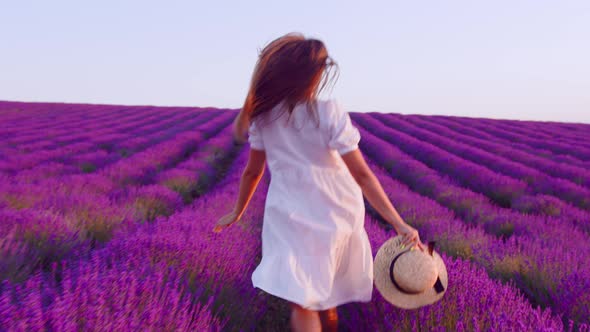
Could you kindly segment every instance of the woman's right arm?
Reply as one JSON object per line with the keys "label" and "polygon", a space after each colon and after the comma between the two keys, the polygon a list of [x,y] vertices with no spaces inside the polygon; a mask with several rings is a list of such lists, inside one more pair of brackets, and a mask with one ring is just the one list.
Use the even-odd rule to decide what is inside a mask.
{"label": "woman's right arm", "polygon": [[341,156],[352,175],[361,188],[364,195],[368,201],[386,221],[392,225],[398,234],[404,235],[404,244],[416,243],[422,250],[423,247],[417,231],[406,223],[403,220],[394,207],[385,193],[379,181],[366,163],[362,154],[358,148]]}
{"label": "woman's right arm", "polygon": [[247,135],[249,125],[249,121],[243,109],[241,109],[238,114],[234,120],[232,130],[235,141],[241,144],[246,142],[247,138],[246,133]]}

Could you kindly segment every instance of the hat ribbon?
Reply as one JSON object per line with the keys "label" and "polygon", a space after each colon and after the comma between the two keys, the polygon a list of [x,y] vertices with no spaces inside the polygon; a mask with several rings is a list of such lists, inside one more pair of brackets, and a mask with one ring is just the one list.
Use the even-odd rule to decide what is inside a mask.
{"label": "hat ribbon", "polygon": [[[391,280],[394,285],[400,292],[408,294],[418,294],[424,292],[422,291],[414,292],[410,292],[405,290],[400,287],[393,276],[394,265],[397,259],[403,254],[411,250],[407,249],[397,254],[390,265],[390,271],[389,275]],[[433,287],[438,294],[445,290],[444,286],[443,286],[439,276],[437,276],[437,279]],[[429,241],[428,244],[428,251],[431,256],[433,255],[433,250],[435,241]]]}

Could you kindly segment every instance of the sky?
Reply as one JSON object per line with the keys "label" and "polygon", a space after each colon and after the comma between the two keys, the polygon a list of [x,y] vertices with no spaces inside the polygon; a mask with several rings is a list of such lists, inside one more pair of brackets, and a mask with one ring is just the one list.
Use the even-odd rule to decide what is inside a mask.
{"label": "sky", "polygon": [[297,32],[323,41],[340,68],[339,80],[321,98],[337,98],[349,112],[389,112],[405,114],[447,115],[486,118],[590,123],[590,1],[544,0],[442,1],[242,1],[112,1],[2,1],[0,13],[0,100],[97,103],[135,105],[242,107],[259,50],[272,40],[289,32]]}

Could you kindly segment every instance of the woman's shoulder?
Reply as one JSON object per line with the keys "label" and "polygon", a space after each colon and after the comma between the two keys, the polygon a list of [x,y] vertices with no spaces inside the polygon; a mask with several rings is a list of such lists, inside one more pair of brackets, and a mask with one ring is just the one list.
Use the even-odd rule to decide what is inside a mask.
{"label": "woman's shoulder", "polygon": [[325,107],[332,107],[335,105],[339,104],[339,100],[336,98],[327,98],[325,99],[317,99],[318,105]]}
{"label": "woman's shoulder", "polygon": [[336,98],[330,98],[326,99],[319,99],[317,100],[318,104],[318,108],[326,115],[329,117],[332,117],[343,111],[343,107],[340,101]]}

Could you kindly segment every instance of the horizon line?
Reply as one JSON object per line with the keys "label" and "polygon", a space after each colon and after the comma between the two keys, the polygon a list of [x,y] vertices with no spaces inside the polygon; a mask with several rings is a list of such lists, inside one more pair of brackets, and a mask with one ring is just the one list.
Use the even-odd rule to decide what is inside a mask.
{"label": "horizon line", "polygon": [[[130,104],[120,103],[98,102],[82,102],[60,101],[33,101],[11,100],[0,99],[0,103],[4,102],[15,103],[26,103],[49,104],[91,105],[102,106],[144,107],[179,108],[192,108],[223,110],[238,111],[242,108],[212,106],[186,105],[167,105],[145,104]],[[391,112],[378,110],[364,111],[356,111],[350,110],[349,113],[373,113],[392,114],[412,116],[441,117],[450,117],[472,119],[480,119],[500,121],[507,121],[530,122],[550,124],[561,124],[586,125],[590,126],[590,122],[580,122],[556,121],[546,120],[524,119],[498,118],[478,117],[462,115],[434,114],[412,113]]]}

